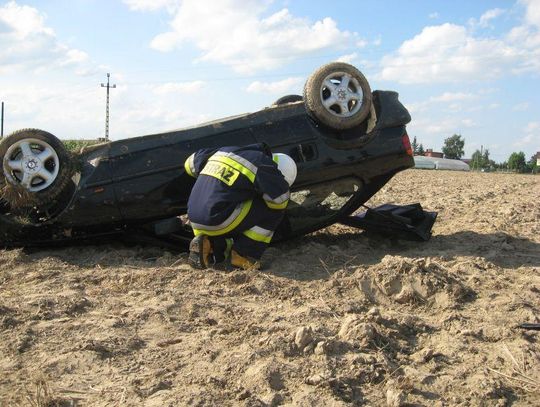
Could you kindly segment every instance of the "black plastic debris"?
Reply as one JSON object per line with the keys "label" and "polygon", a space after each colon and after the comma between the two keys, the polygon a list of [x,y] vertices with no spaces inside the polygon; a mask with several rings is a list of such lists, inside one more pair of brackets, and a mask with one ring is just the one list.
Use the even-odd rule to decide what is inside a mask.
{"label": "black plastic debris", "polygon": [[518,326],[518,327],[522,329],[529,330],[536,330],[540,331],[540,323],[523,323]]}
{"label": "black plastic debris", "polygon": [[426,241],[430,239],[431,235],[431,230],[437,217],[437,212],[432,212],[424,211],[422,207],[418,202],[414,204],[404,205],[385,204],[375,208],[370,208],[365,212],[361,214],[348,216],[340,221],[342,224],[363,229],[367,231],[408,240]]}

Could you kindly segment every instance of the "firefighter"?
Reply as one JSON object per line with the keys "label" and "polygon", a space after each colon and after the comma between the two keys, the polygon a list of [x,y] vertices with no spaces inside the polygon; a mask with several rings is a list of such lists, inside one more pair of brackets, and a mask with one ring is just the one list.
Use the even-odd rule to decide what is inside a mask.
{"label": "firefighter", "polygon": [[185,162],[185,169],[188,174],[196,178],[188,203],[188,217],[195,235],[190,244],[189,262],[195,267],[202,268],[220,264],[239,269],[260,269],[260,259],[282,219],[289,200],[290,193],[289,188],[296,178],[297,168],[293,159],[287,155],[279,153],[273,155],[265,142],[240,147],[232,146],[215,149],[202,149],[191,155]]}

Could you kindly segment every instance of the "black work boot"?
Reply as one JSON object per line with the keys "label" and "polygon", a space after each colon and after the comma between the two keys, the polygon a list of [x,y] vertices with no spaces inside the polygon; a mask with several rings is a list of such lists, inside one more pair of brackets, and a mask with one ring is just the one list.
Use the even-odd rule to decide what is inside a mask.
{"label": "black work boot", "polygon": [[211,243],[207,235],[199,235],[192,239],[189,247],[190,251],[188,260],[191,265],[196,268],[203,269],[207,268],[214,263]]}

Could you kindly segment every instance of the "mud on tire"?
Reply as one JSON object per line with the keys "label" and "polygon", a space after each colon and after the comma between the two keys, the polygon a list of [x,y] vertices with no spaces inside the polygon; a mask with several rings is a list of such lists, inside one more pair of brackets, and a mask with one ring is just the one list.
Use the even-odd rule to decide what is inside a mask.
{"label": "mud on tire", "polygon": [[23,207],[46,207],[55,204],[55,200],[64,190],[70,182],[74,172],[73,159],[60,140],[51,134],[40,129],[23,129],[13,133],[0,142],[0,157],[2,164],[2,172],[0,176],[0,198],[7,202],[12,208]]}

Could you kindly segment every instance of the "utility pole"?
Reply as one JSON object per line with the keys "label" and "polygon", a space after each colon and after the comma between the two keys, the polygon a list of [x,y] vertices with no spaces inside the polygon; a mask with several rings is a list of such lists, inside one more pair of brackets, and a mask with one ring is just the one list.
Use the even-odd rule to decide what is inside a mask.
{"label": "utility pole", "polygon": [[4,132],[4,102],[2,102],[1,105],[1,127],[0,138],[3,138]]}
{"label": "utility pole", "polygon": [[109,139],[109,89],[112,88],[116,88],[116,84],[110,85],[109,81],[110,79],[110,73],[107,73],[107,84],[101,83],[101,87],[106,87],[107,89],[106,104],[106,111],[105,132],[105,140],[108,141]]}

